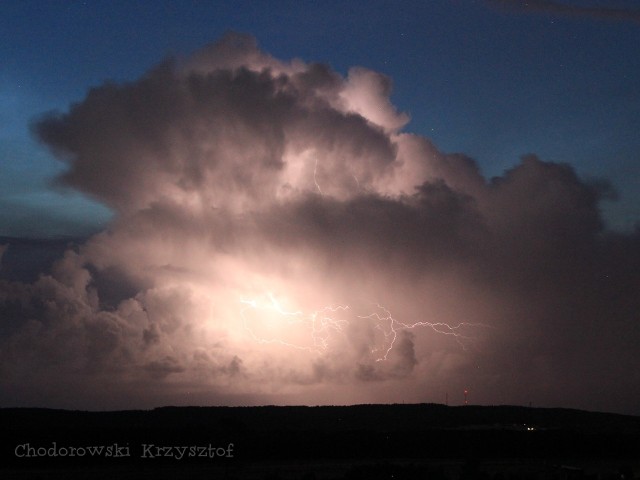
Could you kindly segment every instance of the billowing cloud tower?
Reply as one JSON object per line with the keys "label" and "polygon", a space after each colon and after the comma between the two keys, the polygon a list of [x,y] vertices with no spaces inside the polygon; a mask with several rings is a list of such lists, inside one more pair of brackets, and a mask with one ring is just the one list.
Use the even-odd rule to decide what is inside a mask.
{"label": "billowing cloud tower", "polygon": [[[424,137],[402,132],[409,119],[390,103],[391,81],[382,74],[354,67],[345,78],[326,65],[280,61],[259,50],[253,38],[232,34],[186,59],[166,61],[132,83],[99,85],[65,113],[48,115],[34,125],[35,134],[69,167],[58,181],[108,205],[115,215],[107,229],[71,250],[34,283],[0,283],[2,402],[88,408],[124,408],[165,404],[336,403],[443,400],[445,392],[473,388],[475,402],[559,402],[567,395],[602,386],[640,385],[640,378],[624,368],[637,361],[638,235],[612,235],[603,230],[598,209],[603,187],[581,181],[569,166],[547,163],[530,154],[502,177],[486,181],[471,158],[442,153]],[[614,360],[593,364],[589,353],[603,342],[616,351]],[[626,409],[627,403],[609,404],[603,394],[602,405],[579,406]]]}

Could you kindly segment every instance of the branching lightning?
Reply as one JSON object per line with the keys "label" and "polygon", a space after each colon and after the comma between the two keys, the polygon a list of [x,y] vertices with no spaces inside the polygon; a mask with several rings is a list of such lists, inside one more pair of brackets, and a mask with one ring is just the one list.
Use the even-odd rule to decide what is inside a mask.
{"label": "branching lightning", "polygon": [[[382,345],[370,345],[370,352],[377,362],[385,361],[394,347],[398,334],[402,330],[409,330],[421,327],[428,327],[436,333],[454,337],[464,350],[474,338],[464,333],[463,328],[490,327],[484,324],[463,322],[453,325],[442,322],[435,323],[424,321],[412,323],[405,323],[394,318],[390,311],[380,304],[376,304],[374,312],[361,315],[353,313],[349,305],[329,305],[308,313],[298,310],[286,310],[271,292],[257,298],[239,300],[243,306],[241,313],[243,328],[256,342],[263,344],[276,344],[320,354],[330,348],[332,335],[345,335],[347,327],[355,320],[372,322],[374,329],[382,333]],[[308,345],[286,340],[278,335],[278,329],[289,328],[294,325],[301,326],[308,336]],[[255,332],[257,323],[269,332],[269,336]],[[251,309],[254,313],[250,320],[248,313]]]}
{"label": "branching lightning", "polygon": [[318,163],[318,159],[316,156],[315,161],[313,176],[314,182],[317,189],[321,196],[323,196],[324,195],[320,186],[317,180],[317,176],[316,178],[317,172]]}
{"label": "branching lightning", "polygon": [[394,318],[389,310],[377,303],[376,307],[383,313],[374,312],[368,315],[357,316],[361,319],[370,319],[375,320],[375,328],[382,331],[386,341],[384,348],[372,349],[372,353],[385,352],[375,361],[382,361],[386,360],[389,353],[393,348],[399,331],[403,329],[413,329],[419,327],[428,327],[440,334],[453,336],[463,349],[467,348],[464,341],[472,341],[473,337],[461,333],[461,328],[466,327],[489,327],[488,325],[477,323],[462,322],[455,325],[450,325],[443,322],[438,322],[434,323],[423,321],[410,324],[399,321]]}
{"label": "branching lightning", "polygon": [[[329,345],[329,338],[332,332],[342,332],[349,322],[345,319],[334,318],[334,314],[348,310],[349,306],[327,306],[308,314],[298,311],[290,311],[283,308],[273,294],[269,293],[258,299],[241,299],[240,302],[245,306],[241,311],[243,327],[257,342],[264,344],[274,343],[302,350],[319,353],[327,349]],[[308,346],[286,341],[278,337],[265,338],[257,334],[245,312],[252,310],[266,312],[261,317],[263,323],[268,323],[274,316],[289,325],[297,324],[308,328],[312,345]],[[277,333],[274,328],[273,333]]]}

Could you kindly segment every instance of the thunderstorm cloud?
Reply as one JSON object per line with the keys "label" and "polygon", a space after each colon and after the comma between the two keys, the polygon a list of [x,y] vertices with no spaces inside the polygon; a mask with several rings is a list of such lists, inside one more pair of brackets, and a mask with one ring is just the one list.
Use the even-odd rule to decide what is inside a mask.
{"label": "thunderstorm cloud", "polygon": [[[104,231],[68,246],[47,271],[28,279],[2,275],[0,286],[0,402],[4,405],[37,405],[88,408],[126,408],[173,404],[345,403],[419,401],[443,402],[469,388],[471,401],[482,403],[528,403],[633,411],[633,400],[624,391],[640,389],[638,313],[640,309],[640,234],[607,232],[602,223],[598,204],[611,193],[604,182],[586,182],[568,165],[551,163],[529,154],[501,177],[486,180],[473,160],[463,155],[442,153],[426,138],[402,131],[410,119],[390,103],[391,79],[366,68],[352,68],[345,77],[323,64],[278,60],[261,51],[253,38],[234,33],[188,58],[165,61],[134,82],[98,85],[65,113],[51,113],[34,122],[34,134],[68,166],[58,181],[111,207],[115,217]],[[0,250],[5,273],[21,243],[9,240]]]}

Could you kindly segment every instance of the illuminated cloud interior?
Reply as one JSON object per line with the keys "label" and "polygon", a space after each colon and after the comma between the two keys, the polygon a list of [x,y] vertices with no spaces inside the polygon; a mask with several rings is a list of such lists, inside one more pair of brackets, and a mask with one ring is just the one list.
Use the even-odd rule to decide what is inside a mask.
{"label": "illuminated cloud interior", "polygon": [[[428,139],[402,131],[410,119],[391,105],[391,79],[364,68],[352,68],[346,77],[321,64],[278,60],[261,51],[251,37],[232,34],[188,58],[164,62],[135,82],[97,86],[66,112],[47,115],[33,125],[36,135],[69,167],[58,181],[108,205],[116,215],[107,229],[66,252],[49,273],[32,282],[3,281],[0,286],[2,403],[91,408],[145,407],[163,404],[348,403],[363,402],[442,401],[468,388],[472,402],[557,404],[626,410],[632,403],[604,392],[639,386],[638,322],[640,263],[638,234],[612,234],[603,230],[598,204],[610,190],[601,182],[584,182],[569,166],[545,162],[530,154],[500,178],[484,179],[472,158],[440,152]],[[590,355],[604,344],[612,353],[593,363]],[[580,404],[583,394],[601,391]]]}

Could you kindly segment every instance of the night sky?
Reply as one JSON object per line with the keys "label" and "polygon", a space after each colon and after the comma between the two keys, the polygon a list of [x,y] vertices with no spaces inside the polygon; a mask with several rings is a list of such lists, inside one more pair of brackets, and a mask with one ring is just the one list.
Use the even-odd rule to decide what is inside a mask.
{"label": "night sky", "polygon": [[471,403],[572,407],[640,414],[635,392],[640,391],[640,161],[640,11],[636,1],[433,1],[425,2],[4,2],[0,23],[0,406],[38,406],[91,409],[144,408],[161,405],[334,404],[409,402],[461,403],[466,389]]}

